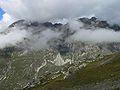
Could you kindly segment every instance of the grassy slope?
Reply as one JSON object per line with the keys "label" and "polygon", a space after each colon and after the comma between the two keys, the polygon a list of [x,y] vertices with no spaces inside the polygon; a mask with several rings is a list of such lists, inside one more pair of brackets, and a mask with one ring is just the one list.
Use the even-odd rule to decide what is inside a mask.
{"label": "grassy slope", "polygon": [[39,86],[33,89],[36,90],[42,90],[44,88],[46,90],[60,90],[64,88],[69,88],[77,86],[91,85],[89,84],[104,82],[102,81],[109,80],[114,81],[119,79],[120,77],[120,52],[118,53],[116,53],[112,55],[106,56],[102,59],[89,64],[84,68],[81,69],[77,71],[68,77],[67,79],[63,80],[59,80],[59,78],[41,87],[42,86]]}

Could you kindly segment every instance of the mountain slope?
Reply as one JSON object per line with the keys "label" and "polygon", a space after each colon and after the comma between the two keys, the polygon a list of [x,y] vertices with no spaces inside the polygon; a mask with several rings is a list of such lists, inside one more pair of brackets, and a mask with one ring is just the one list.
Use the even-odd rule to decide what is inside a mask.
{"label": "mountain slope", "polygon": [[[10,42],[6,45],[7,47],[0,49],[0,90],[29,89],[37,89],[38,87],[38,90],[42,88],[49,89],[54,89],[58,90],[58,88],[75,88],[79,87],[84,88],[88,87],[92,88],[96,87],[96,83],[98,86],[108,83],[107,85],[111,84],[111,80],[110,82],[109,79],[113,80],[113,81],[118,79],[119,77],[119,63],[118,63],[120,58],[119,53],[115,53],[120,51],[120,43],[118,42],[106,42],[98,43],[76,40],[71,40],[72,35],[76,36],[77,31],[73,29],[77,26],[73,26],[74,28],[70,27],[69,23],[65,24],[65,25],[58,23],[53,24],[49,22],[43,23],[27,21],[23,20],[20,20],[10,25],[5,31],[0,33],[1,35],[5,36],[9,34],[11,32],[13,32],[17,30],[22,31],[26,30],[24,31],[28,34],[24,37],[22,37],[22,41],[16,40],[17,42],[11,46]],[[85,29],[85,31],[92,31],[99,30],[96,28],[102,28],[103,30],[107,30],[107,28],[110,32],[112,28],[112,25],[108,24],[107,21],[101,21],[93,17],[91,19],[87,18],[82,18],[76,21],[80,24],[83,23],[82,27],[78,25],[78,30]],[[114,27],[112,31],[116,33],[120,30],[119,24],[118,26]],[[82,39],[86,38],[83,34]],[[114,86],[115,85],[117,84],[113,82]],[[12,37],[14,37],[14,34],[12,34]],[[100,85],[98,84],[100,81]]]}
{"label": "mountain slope", "polygon": [[[111,89],[120,88],[120,69],[119,71],[120,65],[120,52],[110,55],[106,56],[103,58],[97,61],[90,63],[85,67],[81,69],[76,71],[69,76],[64,80],[61,80],[58,76],[58,79],[56,79],[47,84],[43,86],[39,86],[34,88],[36,90],[42,90],[44,87],[44,90],[53,90],[70,89],[91,90],[92,88],[92,90],[96,89],[99,90],[103,89],[101,90],[108,89],[106,90]],[[33,90],[32,88],[28,90]]]}

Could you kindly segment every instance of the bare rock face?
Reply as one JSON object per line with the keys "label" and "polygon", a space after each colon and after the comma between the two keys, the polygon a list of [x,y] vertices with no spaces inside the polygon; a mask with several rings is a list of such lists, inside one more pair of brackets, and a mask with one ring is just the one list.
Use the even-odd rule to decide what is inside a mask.
{"label": "bare rock face", "polygon": [[61,66],[65,64],[65,62],[62,58],[60,54],[58,54],[55,59],[54,62],[55,65],[57,66]]}
{"label": "bare rock face", "polygon": [[69,59],[63,60],[63,59],[60,54],[61,53],[59,53],[54,60],[54,64],[57,66],[62,66],[68,63],[71,63],[71,60]]}
{"label": "bare rock face", "polygon": [[114,24],[112,25],[107,22],[108,21],[103,20],[99,20],[95,17],[87,18],[86,17],[78,19],[85,24],[86,27],[86,24],[89,28],[93,27],[98,28],[105,28],[112,29],[116,31],[120,31],[120,26],[118,24]]}

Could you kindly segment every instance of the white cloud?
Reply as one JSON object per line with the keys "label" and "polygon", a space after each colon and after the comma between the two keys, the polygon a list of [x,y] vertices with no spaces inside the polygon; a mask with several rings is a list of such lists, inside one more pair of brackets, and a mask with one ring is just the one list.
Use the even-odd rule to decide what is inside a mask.
{"label": "white cloud", "polygon": [[120,0],[1,0],[0,5],[9,15],[13,16],[18,19],[23,19],[36,20],[42,22],[42,21],[46,21],[50,20],[54,18],[68,18],[75,17],[86,16],[95,15],[100,18],[110,20],[108,21],[119,23],[120,19],[120,15],[119,11],[120,5],[119,6]]}
{"label": "white cloud", "polygon": [[27,35],[27,32],[24,30],[20,31],[22,30],[12,29],[13,30],[6,34],[2,33],[4,34],[0,34],[0,48],[4,48],[8,46],[14,46],[18,43],[23,41],[25,37],[26,39]]}
{"label": "white cloud", "polygon": [[76,31],[76,33],[71,36],[70,39],[77,41],[90,42],[101,43],[105,42],[109,43],[116,42],[120,42],[120,30],[119,32],[115,32],[115,31],[111,29],[106,29],[100,28],[94,29],[96,28],[91,29],[79,28],[83,26],[84,25],[80,22],[76,21],[71,21],[70,25],[69,23],[70,30]]}
{"label": "white cloud", "polygon": [[29,40],[30,38],[30,42],[28,42],[28,46],[29,45],[33,48],[38,50],[39,49],[48,48],[49,47],[48,42],[49,41],[54,38],[58,38],[62,33],[60,32],[56,32],[52,30],[48,29],[43,31],[39,34],[33,35],[34,34],[30,35]]}
{"label": "white cloud", "polygon": [[80,29],[82,30],[80,30],[72,36],[73,39],[78,41],[82,41],[85,42],[83,41],[94,42],[101,43],[106,42],[110,43],[115,42],[120,42],[120,32],[116,32],[112,30],[102,29],[96,29],[95,31]]}
{"label": "white cloud", "polygon": [[9,25],[15,21],[16,20],[9,15],[10,14],[5,13],[3,16],[3,18],[0,22],[0,32],[1,32]]}

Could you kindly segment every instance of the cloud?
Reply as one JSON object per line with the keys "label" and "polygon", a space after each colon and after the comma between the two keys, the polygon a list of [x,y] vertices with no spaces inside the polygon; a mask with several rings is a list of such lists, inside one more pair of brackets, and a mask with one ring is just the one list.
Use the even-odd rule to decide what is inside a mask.
{"label": "cloud", "polygon": [[118,32],[113,31],[115,30],[109,29],[97,28],[87,29],[83,28],[84,26],[84,24],[80,22],[76,21],[75,22],[74,20],[70,22],[69,26],[70,30],[77,32],[76,33],[72,35],[69,39],[71,40],[80,41],[87,42],[102,43],[111,43],[116,42],[120,43],[120,31]]}
{"label": "cloud", "polygon": [[15,19],[8,14],[6,12],[3,16],[3,18],[0,22],[0,32],[2,32],[5,28],[16,20],[17,19]]}
{"label": "cloud", "polygon": [[60,32],[56,32],[50,29],[45,29],[47,30],[44,30],[40,33],[33,35],[34,34],[31,35],[29,34],[30,37],[28,37],[30,41],[27,43],[27,44],[34,49],[38,49],[36,50],[40,49],[49,48],[48,42],[53,39],[55,38],[59,38],[60,37],[62,33]]}
{"label": "cloud", "polygon": [[51,28],[42,28],[42,26],[37,28],[31,27],[25,29],[25,26],[24,28],[20,28],[19,25],[15,27],[7,29],[6,29],[5,33],[0,33],[0,48],[3,48],[11,46],[22,46],[22,48],[31,48],[36,50],[49,48],[49,46],[54,45],[52,44],[58,45],[54,43],[54,39],[56,43],[56,39],[57,40],[59,41],[64,35],[62,34],[65,34],[64,31],[67,25],[68,29],[69,27],[70,32],[75,32],[74,34],[67,38],[66,42],[70,42],[79,41],[86,42],[103,43],[111,43],[116,42],[120,43],[120,31],[118,32],[113,31],[115,30],[108,29],[98,28],[86,29],[84,28],[84,24],[81,22],[74,20],[72,20],[72,19],[67,22],[69,23],[65,25],[63,25],[62,29],[64,30],[60,31],[58,29],[54,29],[53,27],[53,31]]}
{"label": "cloud", "polygon": [[[62,32],[58,32],[50,29],[44,28],[42,30],[42,26],[41,29],[36,28],[36,29],[32,27],[29,27],[29,31],[28,29],[21,28],[18,26],[15,27],[6,29],[6,30],[0,33],[0,49],[2,49],[6,47],[16,46],[22,48],[27,48],[25,49],[29,48],[34,49],[36,50],[49,48],[49,46],[48,42],[54,39],[54,38],[58,38],[63,34]],[[37,33],[33,32],[35,31],[39,31]]]}
{"label": "cloud", "polygon": [[1,0],[0,5],[7,13],[13,17],[17,18],[18,19],[25,19],[37,21],[41,22],[46,21],[48,21],[55,18],[73,18],[77,17],[86,16],[94,15],[102,19],[105,19],[109,21],[109,22],[120,23],[120,15],[119,11],[120,5],[119,6],[120,0],[86,0]]}
{"label": "cloud", "polygon": [[23,38],[27,38],[27,32],[24,30],[20,31],[22,30],[12,29],[13,30],[8,33],[1,33],[0,36],[0,48],[3,48],[11,46],[16,46],[18,42],[19,43],[21,42],[25,39]]}
{"label": "cloud", "polygon": [[103,29],[99,29],[93,30],[95,31],[80,29],[82,30],[80,30],[72,36],[73,39],[78,41],[82,41],[85,42],[83,41],[94,42],[101,43],[106,42],[110,43],[115,42],[120,42],[120,32],[116,32],[112,30]]}

